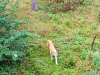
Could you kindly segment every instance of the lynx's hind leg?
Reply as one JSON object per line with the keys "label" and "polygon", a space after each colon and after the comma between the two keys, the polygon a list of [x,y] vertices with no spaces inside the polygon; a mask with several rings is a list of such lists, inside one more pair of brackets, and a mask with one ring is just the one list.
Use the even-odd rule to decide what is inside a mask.
{"label": "lynx's hind leg", "polygon": [[51,52],[51,60],[53,60],[53,54]]}

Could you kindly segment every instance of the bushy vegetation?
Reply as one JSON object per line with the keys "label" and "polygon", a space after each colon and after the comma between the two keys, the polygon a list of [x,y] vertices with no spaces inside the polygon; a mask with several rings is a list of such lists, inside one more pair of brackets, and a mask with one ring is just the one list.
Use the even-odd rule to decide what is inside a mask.
{"label": "bushy vegetation", "polygon": [[45,6],[40,7],[40,9],[46,11],[46,12],[50,12],[54,14],[55,14],[59,12],[64,12],[64,13],[69,11],[73,11],[77,10],[77,8],[81,5],[82,5],[86,6],[91,5],[92,1],[88,0],[67,0],[69,1],[65,0],[53,0],[49,1],[45,1],[47,2],[43,5]]}
{"label": "bushy vegetation", "polygon": [[[18,6],[18,1],[16,1],[16,5],[14,7],[11,3],[10,5],[10,1],[8,0],[0,0],[0,72],[4,72],[7,71],[9,72],[11,68],[13,71],[12,66],[8,66],[8,65],[13,64],[15,66],[16,64],[18,61],[17,60],[20,58],[22,58],[27,55],[24,53],[26,53],[28,49],[29,48],[25,46],[29,45],[28,41],[27,40],[27,36],[28,38],[28,39],[34,37],[32,36],[36,36],[36,35],[29,33],[26,31],[18,31],[19,27],[18,25],[23,24],[26,22],[22,22],[18,20],[15,18],[13,13]],[[16,71],[16,69],[13,70]],[[19,61],[19,63],[20,62],[22,61]],[[8,7],[9,5],[9,9]],[[17,61],[17,62],[14,62],[16,61]],[[10,60],[11,59],[13,60]]]}
{"label": "bushy vegetation", "polygon": [[[13,64],[13,66],[8,70],[3,68],[4,72],[11,72],[11,68],[13,68],[12,72],[20,72],[18,73],[8,73],[10,74],[14,74],[33,75],[99,75],[100,73],[100,38],[99,33],[100,35],[99,28],[100,23],[99,20],[100,19],[99,17],[100,1],[98,0],[93,0],[93,2],[89,0],[70,0],[70,2],[65,2],[64,4],[64,0],[53,0],[50,2],[51,1],[42,0],[38,0],[40,10],[31,12],[31,2],[28,1],[30,0],[23,0],[25,1],[21,1],[20,10],[20,12],[16,11],[17,12],[13,12],[16,19],[23,20],[27,23],[25,24],[21,24],[18,26],[20,30],[27,30],[29,31],[24,33],[22,31],[21,34],[25,34],[25,38],[27,34],[28,35],[32,37],[28,32],[36,34],[32,35],[38,38],[40,38],[41,35],[41,39],[31,38],[33,39],[27,39],[33,41],[33,43],[28,42],[30,43],[29,44],[34,44],[34,46],[28,46],[29,48],[28,50],[25,46],[25,48],[28,52],[28,53],[24,60],[20,61],[13,62],[14,63],[7,62],[8,65]],[[51,60],[50,57],[50,52],[47,46],[47,40],[50,39],[53,41],[55,47],[58,52],[58,65],[55,64],[55,59]],[[65,10],[63,8],[64,5],[69,6],[69,8],[73,6],[74,3],[77,9],[78,10],[70,10],[64,12],[61,10]],[[93,49],[91,49],[91,45],[96,34],[98,34],[94,42]],[[20,50],[24,53],[24,49],[23,46]],[[11,30],[9,33],[13,33],[15,31]],[[13,43],[6,44],[7,46],[10,44],[13,45]],[[20,41],[19,38],[15,43]],[[53,9],[53,8],[57,8],[57,11]],[[17,46],[16,49],[20,47],[21,46]],[[27,45],[28,44],[23,43],[24,45]],[[5,64],[1,64],[4,66],[5,66],[6,62]],[[16,30],[15,28],[17,34],[18,29]],[[18,43],[18,45],[22,45],[20,44]],[[39,34],[40,36],[36,35]],[[16,23],[15,20],[14,23]],[[18,23],[20,22],[19,20]],[[67,6],[66,9],[67,10]]]}

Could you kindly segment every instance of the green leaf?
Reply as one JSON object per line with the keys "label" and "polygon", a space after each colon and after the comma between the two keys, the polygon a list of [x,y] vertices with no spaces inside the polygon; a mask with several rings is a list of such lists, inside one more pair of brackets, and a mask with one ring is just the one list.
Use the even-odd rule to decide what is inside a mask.
{"label": "green leaf", "polygon": [[0,53],[0,58],[1,60],[2,56]]}
{"label": "green leaf", "polygon": [[37,34],[33,34],[33,36],[39,39],[41,38],[41,36]]}

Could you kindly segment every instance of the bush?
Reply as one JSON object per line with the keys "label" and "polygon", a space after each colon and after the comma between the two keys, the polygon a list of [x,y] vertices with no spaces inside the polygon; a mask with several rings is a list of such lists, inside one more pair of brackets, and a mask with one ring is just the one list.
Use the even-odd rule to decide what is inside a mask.
{"label": "bush", "polygon": [[[11,58],[16,59],[19,57],[21,57],[25,54],[24,53],[19,51],[22,50],[26,50],[25,46],[21,46],[19,45],[23,45],[27,44],[27,41],[24,39],[29,35],[27,34],[22,32],[16,31],[14,30],[17,29],[18,29],[18,25],[22,23],[17,20],[16,21],[13,15],[12,11],[10,11],[12,9],[10,7],[9,9],[7,8],[6,7],[9,1],[7,0],[3,0],[5,1],[1,1],[0,4],[0,13],[1,11],[0,16],[0,59],[6,59],[10,58],[11,60]],[[10,12],[8,13],[7,14],[8,11]],[[6,11],[6,14],[5,13]]]}
{"label": "bush", "polygon": [[[13,11],[14,5],[13,8],[9,7],[11,8],[7,8],[7,5],[11,5],[9,4],[9,0],[0,0],[0,64],[2,68],[2,69],[0,67],[0,70],[7,67],[6,65],[10,65],[6,63],[7,64],[2,64],[5,62],[4,60],[7,59],[11,59],[16,60],[25,56],[25,53],[23,52],[27,51],[28,47],[25,46],[30,44],[28,43],[27,38],[28,37],[32,38],[30,37],[34,36],[37,38],[39,38],[41,37],[36,34],[32,34],[25,31],[19,32],[18,29],[19,29],[18,25],[23,23],[25,22],[20,22],[20,21],[15,19],[14,16]],[[15,4],[15,7],[17,7],[17,4]],[[6,61],[7,62],[13,62],[11,61]],[[3,65],[5,66],[2,66]]]}

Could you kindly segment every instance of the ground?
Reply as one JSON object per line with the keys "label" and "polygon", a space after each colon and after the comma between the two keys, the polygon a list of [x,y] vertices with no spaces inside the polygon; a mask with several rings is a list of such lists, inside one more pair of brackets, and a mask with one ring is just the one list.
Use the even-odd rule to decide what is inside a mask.
{"label": "ground", "polygon": [[[20,1],[20,11],[16,12],[15,13],[15,17],[18,19],[22,21],[26,21],[27,23],[28,24],[23,24],[19,26],[20,28],[20,30],[26,30],[31,33],[39,34],[42,37],[39,39],[37,39],[33,37],[33,39],[29,39],[38,45],[32,46],[31,46],[28,52],[30,53],[26,58],[24,70],[29,72],[22,73],[24,74],[22,75],[34,75],[32,74],[39,75],[81,75],[79,74],[88,75],[90,74],[95,75],[99,73],[100,73],[100,39],[98,27],[100,25],[98,16],[100,11],[99,12],[100,6],[100,1],[98,0],[92,0],[94,1],[90,4],[79,5],[76,7],[78,8],[73,11],[64,12],[60,11],[55,13],[52,13],[52,11],[45,11],[45,6],[47,2],[48,1],[42,0],[38,0],[38,4],[40,9],[37,11],[31,11],[31,2],[28,0],[22,0],[24,1]],[[55,60],[53,59],[52,61],[50,58],[50,54],[49,49],[47,46],[47,41],[48,39],[52,40],[56,49],[58,52],[58,64],[60,65],[55,65]],[[93,50],[91,50],[91,44],[93,41],[93,39],[96,34],[98,34],[94,44]]]}

